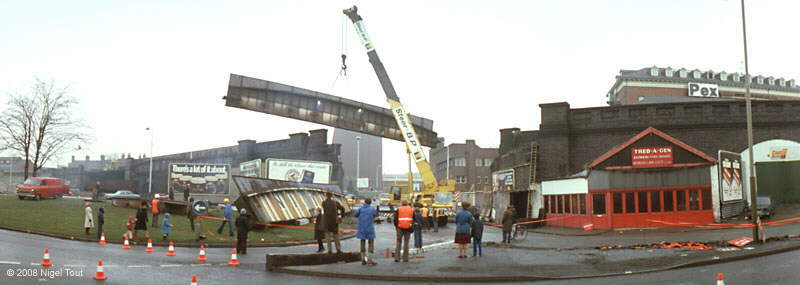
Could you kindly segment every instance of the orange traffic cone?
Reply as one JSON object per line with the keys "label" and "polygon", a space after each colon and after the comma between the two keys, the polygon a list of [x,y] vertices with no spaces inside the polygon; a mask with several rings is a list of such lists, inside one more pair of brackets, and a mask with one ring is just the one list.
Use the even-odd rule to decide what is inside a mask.
{"label": "orange traffic cone", "polygon": [[724,284],[723,274],[720,272],[718,272],[717,279],[717,285],[724,285],[725,283]]}
{"label": "orange traffic cone", "polygon": [[98,262],[97,270],[96,275],[92,278],[95,280],[105,280],[108,278],[104,275],[103,264],[101,258]]}
{"label": "orange traffic cone", "polygon": [[101,245],[105,245],[106,243],[105,235],[103,232],[99,241],[100,246]]}
{"label": "orange traffic cone", "polygon": [[125,237],[124,240],[124,242],[122,246],[123,249],[131,249],[131,247],[129,243],[129,241],[127,237]]}
{"label": "orange traffic cone", "polygon": [[153,252],[152,241],[153,240],[148,239],[147,246],[147,248],[145,250],[146,253],[151,253]]}
{"label": "orange traffic cone", "polygon": [[191,285],[198,285],[198,283],[196,275],[193,274],[192,277]]}
{"label": "orange traffic cone", "polygon": [[236,249],[233,249],[231,255],[231,259],[228,264],[230,266],[238,266],[240,265],[237,258],[237,254]]}
{"label": "orange traffic cone", "polygon": [[388,248],[387,247],[386,252],[384,258],[390,258],[390,249]]}
{"label": "orange traffic cone", "polygon": [[49,252],[48,248],[45,248],[44,251],[43,259],[40,266],[49,267],[53,264],[50,261]]}
{"label": "orange traffic cone", "polygon": [[197,259],[199,261],[207,261],[207,259],[205,255],[205,250],[203,245],[201,245],[199,255]]}
{"label": "orange traffic cone", "polygon": [[174,251],[174,247],[173,242],[170,242],[169,245],[168,251],[166,255],[169,256],[176,256],[176,255]]}

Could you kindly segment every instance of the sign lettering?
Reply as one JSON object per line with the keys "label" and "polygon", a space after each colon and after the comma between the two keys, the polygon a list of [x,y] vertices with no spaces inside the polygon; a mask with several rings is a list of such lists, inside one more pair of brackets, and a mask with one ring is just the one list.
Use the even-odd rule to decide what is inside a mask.
{"label": "sign lettering", "polygon": [[632,154],[631,158],[633,168],[647,168],[668,167],[673,165],[673,154],[671,146],[666,146],[664,147],[650,147],[632,148]]}

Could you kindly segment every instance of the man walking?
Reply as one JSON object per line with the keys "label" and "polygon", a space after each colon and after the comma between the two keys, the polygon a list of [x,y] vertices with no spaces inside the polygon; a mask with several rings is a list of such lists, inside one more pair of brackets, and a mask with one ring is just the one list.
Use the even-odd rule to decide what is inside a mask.
{"label": "man walking", "polygon": [[224,208],[223,213],[224,217],[223,221],[220,225],[220,226],[217,230],[217,234],[222,234],[222,231],[225,225],[228,224],[229,236],[233,236],[233,222],[234,224],[233,218],[232,205],[227,197],[223,200],[224,204]]}
{"label": "man walking", "polygon": [[408,201],[404,200],[403,199],[401,208],[400,206],[395,213],[393,221],[396,228],[396,235],[397,233],[395,255],[394,262],[400,262],[401,244],[403,248],[402,256],[403,262],[408,262],[409,241],[413,228],[412,229],[413,217],[413,210],[409,205]]}
{"label": "man walking", "polygon": [[188,201],[187,208],[187,218],[188,218],[191,230],[193,233],[195,230],[195,226],[194,221],[197,215],[194,210],[193,207],[194,202],[194,198],[190,198]]}
{"label": "man walking", "polygon": [[516,219],[516,213],[513,205],[508,205],[507,209],[504,213],[502,219],[502,229],[503,239],[502,243],[510,244],[511,238],[511,234],[514,222]]}
{"label": "man walking", "polygon": [[322,202],[323,214],[323,224],[325,227],[328,250],[328,254],[332,254],[332,240],[334,240],[337,253],[338,254],[342,253],[338,230],[338,227],[341,222],[341,217],[344,213],[344,208],[336,201],[332,200],[332,195],[329,191],[325,193],[326,199]]}
{"label": "man walking", "polygon": [[[371,258],[374,252],[374,240],[376,236],[374,228],[374,220],[377,215],[376,209],[371,206],[372,199],[366,198],[363,205],[355,214],[355,216],[358,220],[358,225],[357,238],[360,239],[360,250],[362,257],[362,265],[369,264],[374,265],[378,264]],[[366,249],[366,244],[368,241],[368,252]]]}
{"label": "man walking", "polygon": [[152,223],[151,227],[156,228],[158,228],[158,224],[160,212],[159,210],[160,198],[159,194],[155,194],[155,195],[151,203]]}
{"label": "man walking", "polygon": [[240,214],[235,221],[237,229],[237,253],[245,255],[247,254],[247,237],[249,230],[250,223],[249,219],[249,215],[245,208],[240,209]]}

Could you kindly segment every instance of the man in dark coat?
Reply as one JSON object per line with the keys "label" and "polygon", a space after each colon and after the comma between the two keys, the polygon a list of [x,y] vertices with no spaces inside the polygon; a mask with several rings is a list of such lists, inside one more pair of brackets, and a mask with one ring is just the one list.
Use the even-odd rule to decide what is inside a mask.
{"label": "man in dark coat", "polygon": [[147,202],[143,201],[136,215],[135,225],[133,235],[134,245],[138,232],[143,229],[145,236],[145,238],[149,239],[149,234],[147,230],[147,225],[148,213]]}
{"label": "man in dark coat", "polygon": [[103,234],[104,218],[104,208],[102,207],[100,207],[98,211],[98,219],[97,217],[98,224],[98,228],[97,232],[98,240],[100,239],[102,234]]}
{"label": "man in dark coat", "polygon": [[194,202],[194,198],[190,198],[188,201],[187,208],[187,216],[192,232],[196,231],[195,230],[195,225],[194,221],[197,215],[194,210],[193,207]]}
{"label": "man in dark coat", "polygon": [[249,216],[246,209],[242,208],[240,211],[240,215],[236,218],[235,222],[237,229],[237,253],[245,255],[247,254],[247,237],[249,230]]}
{"label": "man in dark coat", "polygon": [[511,234],[516,217],[516,212],[513,205],[508,205],[508,207],[504,214],[502,218],[502,223],[503,243],[510,243],[511,239]]}
{"label": "man in dark coat", "polygon": [[326,199],[322,202],[323,214],[323,221],[326,232],[326,237],[328,248],[328,253],[332,254],[332,247],[331,245],[332,239],[335,240],[335,244],[337,253],[341,253],[341,247],[338,230],[338,226],[341,221],[341,218],[344,214],[344,209],[341,204],[336,201],[332,200],[332,195],[330,192],[326,192]]}

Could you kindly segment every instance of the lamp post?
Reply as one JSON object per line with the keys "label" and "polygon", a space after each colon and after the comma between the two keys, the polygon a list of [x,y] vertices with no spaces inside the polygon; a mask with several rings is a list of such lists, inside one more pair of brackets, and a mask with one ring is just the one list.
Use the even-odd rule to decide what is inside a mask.
{"label": "lamp post", "polygon": [[150,131],[151,136],[150,145],[150,149],[149,170],[148,189],[148,193],[152,193],[152,183],[153,163],[153,151],[154,131],[149,127],[147,127],[146,130]]}
{"label": "lamp post", "polygon": [[753,142],[752,112],[750,88],[751,84],[751,79],[749,74],[748,63],[746,28],[744,0],[741,0],[741,3],[743,42],[745,73],[745,78],[746,94],[745,92],[746,108],[747,134],[748,146],[748,165],[749,177],[750,207],[753,226],[752,234],[754,240],[758,240],[758,227],[756,221],[758,219],[757,212],[757,196],[756,179],[754,165]]}
{"label": "lamp post", "polygon": [[450,159],[450,155],[449,146],[446,146],[446,180],[449,180],[449,176],[450,170],[449,172]]}
{"label": "lamp post", "polygon": [[361,138],[360,136],[356,136],[357,155],[356,164],[356,188],[357,192],[359,188],[358,181],[359,183],[360,173],[360,142]]}
{"label": "lamp post", "polygon": [[13,157],[9,159],[9,184],[8,184],[10,189],[9,190],[9,191],[13,190],[12,180],[13,164]]}

